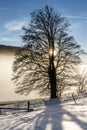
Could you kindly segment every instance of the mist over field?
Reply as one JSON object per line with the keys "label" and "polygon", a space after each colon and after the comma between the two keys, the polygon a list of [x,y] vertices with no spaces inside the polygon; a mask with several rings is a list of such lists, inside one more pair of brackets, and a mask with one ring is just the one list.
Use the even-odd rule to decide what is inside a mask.
{"label": "mist over field", "polygon": [[[0,102],[5,101],[9,101],[22,100],[26,100],[35,98],[39,98],[39,96],[38,92],[35,91],[29,94],[29,96],[25,96],[16,94],[14,91],[15,91],[15,87],[16,87],[11,79],[12,79],[12,64],[14,60],[14,55],[15,57],[14,53],[15,55],[15,49],[16,51],[17,47],[9,46],[0,45]],[[86,71],[87,67],[86,57],[84,57],[84,64],[81,64],[80,67],[81,73],[83,70],[84,68]]]}
{"label": "mist over field", "polygon": [[[12,64],[14,60],[14,57],[15,49],[17,49],[16,47],[2,46],[0,46],[0,102],[4,101],[8,101],[23,100],[28,100],[30,98],[35,98],[35,96],[37,93],[38,92],[33,92],[28,96],[19,95],[14,92],[15,91],[15,87],[16,87],[11,79],[12,77]],[[38,94],[37,97],[38,99]]]}

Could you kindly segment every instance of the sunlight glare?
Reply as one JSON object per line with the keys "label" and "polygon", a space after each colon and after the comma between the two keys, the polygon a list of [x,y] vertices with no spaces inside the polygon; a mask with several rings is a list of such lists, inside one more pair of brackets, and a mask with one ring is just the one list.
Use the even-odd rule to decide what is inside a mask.
{"label": "sunlight glare", "polygon": [[80,65],[79,66],[79,70],[82,74],[83,71],[87,71],[87,64],[82,64]]}

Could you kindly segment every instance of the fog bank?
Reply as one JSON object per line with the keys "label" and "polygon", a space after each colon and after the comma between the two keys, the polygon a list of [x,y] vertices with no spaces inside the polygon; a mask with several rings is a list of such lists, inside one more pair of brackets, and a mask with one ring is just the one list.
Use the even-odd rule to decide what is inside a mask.
{"label": "fog bank", "polygon": [[15,49],[14,47],[10,47],[0,46],[0,102],[4,101],[8,101],[23,100],[27,100],[33,98],[35,98],[36,94],[38,99],[38,97],[37,92],[33,92],[28,95],[30,96],[25,96],[16,94],[14,91],[15,91],[15,87],[16,87],[11,79],[12,79],[12,66],[14,59],[14,55]]}

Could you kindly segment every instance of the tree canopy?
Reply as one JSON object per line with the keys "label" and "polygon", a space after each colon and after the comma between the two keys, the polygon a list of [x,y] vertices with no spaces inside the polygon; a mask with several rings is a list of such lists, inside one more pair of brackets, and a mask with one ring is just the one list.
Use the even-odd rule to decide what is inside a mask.
{"label": "tree canopy", "polygon": [[68,30],[70,25],[66,18],[63,17],[59,14],[54,11],[52,7],[45,6],[44,8],[36,10],[31,13],[31,20],[28,25],[29,26],[23,27],[24,33],[24,34],[22,38],[25,43],[25,45],[17,51],[15,56],[15,60],[13,64],[13,75],[14,73],[13,79],[15,82],[17,86],[16,91],[16,93],[28,95],[32,90],[39,90],[40,94],[47,95],[51,96],[49,97],[51,98],[60,97],[65,88],[70,85],[70,80],[72,79],[75,67],[81,62],[80,56],[79,55],[81,51],[80,46],[81,45],[78,45],[73,37],[74,36],[70,36]]}

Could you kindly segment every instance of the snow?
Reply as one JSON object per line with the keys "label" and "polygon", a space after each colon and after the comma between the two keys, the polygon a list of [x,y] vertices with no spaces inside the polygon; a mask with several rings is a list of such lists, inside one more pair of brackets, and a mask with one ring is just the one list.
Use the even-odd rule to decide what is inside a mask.
{"label": "snow", "polygon": [[62,100],[54,99],[47,101],[43,101],[42,104],[39,104],[36,110],[35,108],[34,111],[28,112],[25,111],[21,112],[16,112],[14,113],[12,112],[5,114],[0,115],[0,130],[87,130],[87,97],[85,96],[81,96],[78,98],[76,98],[77,105],[73,100]]}

